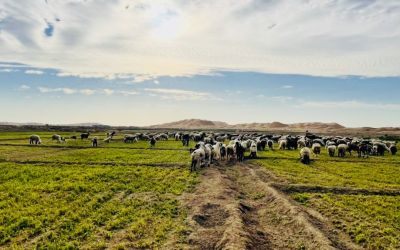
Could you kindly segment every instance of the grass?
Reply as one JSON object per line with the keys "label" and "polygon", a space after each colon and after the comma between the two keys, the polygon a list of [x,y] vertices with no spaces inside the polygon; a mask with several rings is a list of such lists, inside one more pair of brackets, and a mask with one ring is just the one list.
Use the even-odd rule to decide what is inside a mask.
{"label": "grass", "polygon": [[400,197],[380,196],[350,195],[316,194],[304,193],[292,194],[292,198],[305,206],[314,208],[332,221],[336,228],[345,232],[349,235],[354,242],[368,249],[400,249]]}
{"label": "grass", "polygon": [[[387,155],[382,157],[359,158],[355,156],[347,156],[341,159],[329,157],[325,151],[309,165],[300,164],[298,157],[298,151],[284,151],[277,150],[272,151],[259,152],[260,159],[253,161],[269,170],[284,183],[328,187],[340,187],[387,190],[400,190],[400,156]],[[400,249],[400,197],[396,196],[331,194],[309,193],[295,193],[289,195],[301,205],[317,210],[325,217],[339,230],[345,233],[357,244],[368,249]]]}
{"label": "grass", "polygon": [[399,172],[400,160],[399,156],[372,157],[365,159],[354,156],[349,156],[343,159],[333,158],[328,157],[325,152],[310,165],[305,165],[299,162],[298,157],[298,151],[277,151],[260,152],[259,155],[265,158],[254,161],[274,173],[278,177],[292,184],[315,185],[329,187],[345,187],[375,189],[400,189],[400,174]]}
{"label": "grass", "polygon": [[[37,132],[42,138],[44,144],[32,146],[28,145],[29,132],[0,133],[0,248],[29,249],[58,249],[151,248],[160,248],[170,239],[179,242],[188,229],[184,221],[186,216],[185,210],[179,205],[179,197],[183,192],[191,190],[196,184],[198,175],[189,173],[188,168],[172,167],[174,165],[189,164],[190,156],[187,147],[183,147],[180,141],[158,141],[155,147],[150,149],[148,142],[143,141],[131,144],[124,144],[119,134],[111,144],[100,142],[99,148],[92,148],[89,140],[70,140],[60,144],[50,140],[53,133]],[[309,166],[301,164],[298,159],[298,151],[287,151],[276,150],[259,152],[259,159],[250,161],[264,167],[284,183],[314,186],[393,190],[400,190],[400,155],[361,159],[354,156],[348,156],[342,159],[329,157],[325,151]],[[399,249],[400,201],[398,196],[344,195],[310,193],[291,193],[292,198],[300,204],[317,210],[331,221],[338,229],[348,234],[355,243],[370,249]],[[259,199],[265,195],[261,193],[255,193],[253,199]],[[63,136],[77,135],[80,133],[67,133],[59,132]],[[97,133],[98,138],[105,138],[105,133]],[[165,167],[151,167],[152,163]],[[195,145],[191,141],[190,148]]]}
{"label": "grass", "polygon": [[[100,148],[91,148],[88,140],[69,141],[65,145],[50,141],[50,133],[35,133],[41,135],[44,142],[42,146],[26,146],[28,133],[0,133],[0,222],[0,248],[28,249],[32,248],[45,249],[73,249],[134,248],[156,248],[161,246],[169,239],[179,240],[187,229],[185,223],[186,213],[177,200],[182,193],[193,188],[197,180],[197,175],[189,172],[188,168],[166,167],[146,167],[139,164],[187,164],[190,159],[189,151],[183,150],[180,142],[171,141],[157,143],[156,149],[149,149],[147,141],[134,144],[126,144],[121,141],[108,144],[102,144]],[[123,164],[134,164],[139,166],[123,166]],[[161,150],[163,146],[170,150]]]}

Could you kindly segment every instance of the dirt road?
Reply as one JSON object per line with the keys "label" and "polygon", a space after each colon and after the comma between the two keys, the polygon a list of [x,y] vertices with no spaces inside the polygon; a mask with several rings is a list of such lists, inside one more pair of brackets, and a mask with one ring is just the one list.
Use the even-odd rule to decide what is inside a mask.
{"label": "dirt road", "polygon": [[334,249],[358,249],[346,237],[338,232],[317,212],[299,206],[288,198],[285,194],[274,188],[271,184],[277,180],[264,169],[258,166],[244,163],[234,163],[236,164],[214,166],[201,170],[199,183],[194,192],[183,195],[181,201],[188,211],[188,224],[193,230],[189,233],[187,243],[183,248],[194,249]]}

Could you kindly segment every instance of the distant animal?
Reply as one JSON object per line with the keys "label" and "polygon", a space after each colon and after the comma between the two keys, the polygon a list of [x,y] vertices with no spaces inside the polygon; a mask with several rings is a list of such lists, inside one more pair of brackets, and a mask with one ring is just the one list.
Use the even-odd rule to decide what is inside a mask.
{"label": "distant animal", "polygon": [[227,156],[227,149],[225,144],[223,144],[220,149],[221,160],[225,160]]}
{"label": "distant animal", "polygon": [[306,165],[310,164],[311,158],[310,160],[311,155],[311,151],[310,148],[306,147],[302,147],[304,148],[301,148],[300,153],[300,161],[304,164],[308,164]]}
{"label": "distant animal", "polygon": [[345,157],[345,156],[347,149],[347,144],[339,144],[337,148],[338,152],[338,157]]}
{"label": "distant animal", "polygon": [[128,134],[126,135],[125,135],[123,140],[125,144],[126,143],[130,143],[137,142],[137,137],[134,135]]}
{"label": "distant animal", "polygon": [[250,158],[257,158],[257,143],[254,141],[253,141],[250,146]]}
{"label": "distant animal", "polygon": [[153,147],[154,147],[156,143],[156,139],[153,137],[151,137],[150,142],[150,146]]}
{"label": "distant animal", "polygon": [[92,142],[92,147],[97,147],[98,145],[98,141],[97,137],[94,137],[91,142]]}
{"label": "distant animal", "polygon": [[33,144],[38,145],[36,144],[41,144],[41,140],[40,136],[36,135],[31,135],[30,137],[29,144]]}
{"label": "distant animal", "polygon": [[54,140],[58,142],[58,143],[65,142],[65,138],[64,138],[61,136],[57,134],[54,134],[52,137],[53,142]]}
{"label": "distant animal", "polygon": [[281,150],[285,150],[287,145],[287,140],[280,140],[279,143],[279,149]]}
{"label": "distant animal", "polygon": [[396,145],[391,145],[389,148],[392,155],[396,155],[396,154],[398,150]]}
{"label": "distant animal", "polygon": [[189,134],[183,134],[182,136],[181,134],[182,142],[183,146],[189,146],[189,142],[190,136]]}
{"label": "distant animal", "polygon": [[84,139],[88,139],[90,135],[90,132],[86,132],[88,133],[81,133],[80,137],[82,141]]}
{"label": "distant animal", "polygon": [[235,144],[235,148],[237,160],[240,162],[242,162],[244,159],[244,155],[245,149],[240,142],[237,141]]}
{"label": "distant animal", "polygon": [[69,138],[76,140],[77,138],[77,136],[72,136]]}
{"label": "distant animal", "polygon": [[272,150],[273,150],[273,141],[272,140],[268,140],[267,143],[269,149]]}
{"label": "distant animal", "polygon": [[112,139],[112,138],[111,134],[110,136],[104,139],[103,141],[106,143],[110,143]]}
{"label": "distant animal", "polygon": [[327,147],[328,153],[330,157],[334,157],[336,152],[336,147],[335,145],[331,145]]}
{"label": "distant animal", "polygon": [[321,150],[321,145],[318,143],[313,143],[312,147],[312,151],[316,156],[320,154]]}

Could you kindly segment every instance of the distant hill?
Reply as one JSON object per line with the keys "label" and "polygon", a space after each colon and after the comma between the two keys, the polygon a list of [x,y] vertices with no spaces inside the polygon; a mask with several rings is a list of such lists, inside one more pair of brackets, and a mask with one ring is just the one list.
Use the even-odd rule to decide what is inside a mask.
{"label": "distant hill", "polygon": [[322,123],[318,122],[312,123],[303,123],[285,124],[277,121],[270,123],[246,123],[231,125],[225,122],[217,121],[213,121],[197,119],[187,119],[174,122],[150,126],[150,128],[189,129],[229,129],[252,130],[315,130],[319,131],[324,130],[333,130],[344,129],[345,127],[339,124],[335,123]]}
{"label": "distant hill", "polygon": [[195,129],[200,128],[209,129],[226,128],[230,126],[230,125],[224,122],[195,119],[184,119],[186,120],[181,120],[179,121],[161,124],[157,125],[149,126],[151,128],[160,128],[189,129]]}

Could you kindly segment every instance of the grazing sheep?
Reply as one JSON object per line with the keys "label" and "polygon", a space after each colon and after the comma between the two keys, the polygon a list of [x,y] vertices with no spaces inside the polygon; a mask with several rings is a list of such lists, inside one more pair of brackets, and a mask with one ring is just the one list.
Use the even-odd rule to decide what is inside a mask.
{"label": "grazing sheep", "polygon": [[58,142],[57,143],[65,142],[65,138],[64,138],[57,134],[54,134],[52,137],[53,142],[54,140]]}
{"label": "grazing sheep", "polygon": [[338,152],[338,157],[345,157],[345,156],[347,149],[347,144],[339,144],[337,148]]}
{"label": "grazing sheep", "polygon": [[221,148],[220,149],[221,160],[225,160],[227,157],[227,148],[225,144],[222,144]]}
{"label": "grazing sheep", "polygon": [[389,148],[392,155],[396,155],[396,154],[398,150],[396,145],[392,144]]}
{"label": "grazing sheep", "polygon": [[334,145],[329,145],[327,148],[329,156],[332,157],[334,157],[336,152],[336,146]]}
{"label": "grazing sheep", "polygon": [[110,143],[112,139],[112,138],[111,134],[110,136],[104,139],[103,141],[106,143]]}
{"label": "grazing sheep", "polygon": [[279,149],[281,150],[285,150],[287,145],[287,140],[280,140],[279,143]]}
{"label": "grazing sheep", "polygon": [[123,140],[125,144],[126,143],[131,143],[136,142],[138,141],[136,136],[134,135],[126,134],[128,135],[125,135]]}
{"label": "grazing sheep", "polygon": [[191,150],[190,149],[191,155],[192,162],[191,160],[191,166],[190,171],[196,171],[197,166],[200,167],[201,167],[203,162],[205,159],[205,152],[203,148],[197,148],[199,149]]}
{"label": "grazing sheep", "polygon": [[183,134],[181,137],[183,146],[189,146],[190,135],[188,134]]}
{"label": "grazing sheep", "polygon": [[268,140],[267,143],[269,149],[272,150],[273,150],[273,141],[272,140]]}
{"label": "grazing sheep", "polygon": [[90,132],[86,132],[88,133],[81,133],[80,137],[82,141],[84,139],[88,139],[90,135]]}
{"label": "grazing sheep", "polygon": [[379,142],[375,142],[373,145],[373,146],[375,149],[375,151],[376,155],[380,156],[384,156],[385,151],[391,152],[390,150],[385,143]]}
{"label": "grazing sheep", "polygon": [[244,155],[245,149],[239,141],[236,141],[235,146],[236,156],[238,161],[241,162],[244,160]]}
{"label": "grazing sheep", "polygon": [[229,144],[226,148],[227,161],[228,160],[230,160],[234,158],[235,154],[235,145],[231,144]]}
{"label": "grazing sheep", "polygon": [[310,148],[306,147],[302,147],[304,148],[301,148],[300,153],[300,161],[304,164],[308,164],[306,165],[310,164],[311,151]]}
{"label": "grazing sheep", "polygon": [[298,143],[298,148],[300,148],[300,149],[304,147],[306,147],[306,143],[305,138],[302,138],[298,140],[297,145]]}
{"label": "grazing sheep", "polygon": [[254,141],[253,141],[250,146],[250,158],[257,158],[257,143]]}
{"label": "grazing sheep", "polygon": [[30,137],[29,144],[33,144],[38,145],[36,144],[41,144],[41,140],[40,136],[36,135],[31,135]]}
{"label": "grazing sheep", "polygon": [[97,147],[98,145],[98,141],[97,137],[94,137],[92,140],[92,147]]}
{"label": "grazing sheep", "polygon": [[217,142],[216,144],[212,146],[212,151],[213,149],[214,155],[216,157],[213,157],[217,160],[220,160],[221,158],[221,150],[222,144],[221,142]]}
{"label": "grazing sheep", "polygon": [[312,152],[313,152],[315,156],[319,155],[321,151],[321,145],[318,143],[313,143],[312,148]]}
{"label": "grazing sheep", "polygon": [[150,140],[150,147],[154,147],[156,143],[156,139],[153,137],[151,137]]}

